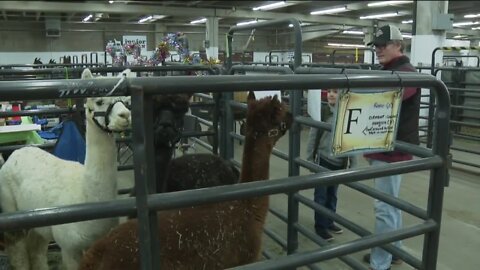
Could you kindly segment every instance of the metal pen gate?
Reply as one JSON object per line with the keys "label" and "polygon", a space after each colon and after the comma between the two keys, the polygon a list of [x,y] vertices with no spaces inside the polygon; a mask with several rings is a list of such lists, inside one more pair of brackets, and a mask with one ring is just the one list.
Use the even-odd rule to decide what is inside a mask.
{"label": "metal pen gate", "polygon": [[[418,269],[436,269],[444,187],[448,180],[448,134],[436,131],[431,149],[399,142],[395,144],[397,149],[414,154],[419,159],[382,166],[313,174],[305,176],[297,176],[299,166],[310,166],[299,158],[299,124],[308,124],[322,128],[330,128],[325,125],[311,120],[298,114],[300,100],[297,95],[291,95],[289,102],[296,120],[290,131],[289,160],[289,177],[274,180],[163,194],[152,194],[153,168],[152,147],[144,147],[151,143],[151,100],[149,96],[155,94],[203,91],[207,92],[222,93],[227,89],[272,90],[282,89],[302,93],[293,89],[380,87],[419,87],[432,88],[436,93],[435,129],[448,130],[449,118],[449,97],[444,84],[431,76],[419,74],[397,74],[347,75],[341,74],[315,75],[294,74],[294,75],[237,76],[227,75],[206,77],[200,76],[127,78],[115,95],[132,94],[132,118],[139,120],[134,123],[133,131],[135,182],[141,188],[136,199],[131,198],[105,202],[84,204],[0,214],[0,230],[4,231],[81,221],[91,219],[129,215],[137,212],[141,229],[139,234],[142,269],[158,269],[158,242],[149,240],[155,237],[156,211],[214,202],[224,201],[277,193],[289,193],[287,250],[290,255],[271,261],[265,261],[236,268],[241,269],[288,269],[332,258],[417,235],[425,234],[422,261],[388,245],[385,248]],[[297,253],[299,232],[308,235],[308,231],[298,223],[298,203],[304,201],[296,192],[320,185],[348,184],[374,197],[388,202],[425,221],[419,224],[386,234],[371,235],[368,231],[337,215],[331,215],[336,221],[350,230],[359,234],[362,238],[347,243],[331,245],[314,251]],[[5,100],[45,98],[49,99],[75,97],[100,96],[97,89],[111,89],[119,80],[113,79],[94,80],[83,95],[73,91],[80,80],[61,80],[6,82],[0,82],[0,97]],[[427,209],[422,209],[401,200],[383,196],[355,182],[378,176],[416,171],[430,170],[430,185]],[[365,269],[358,265],[350,265],[357,269]],[[73,90],[66,94],[65,89]],[[224,106],[230,102],[225,99]]]}

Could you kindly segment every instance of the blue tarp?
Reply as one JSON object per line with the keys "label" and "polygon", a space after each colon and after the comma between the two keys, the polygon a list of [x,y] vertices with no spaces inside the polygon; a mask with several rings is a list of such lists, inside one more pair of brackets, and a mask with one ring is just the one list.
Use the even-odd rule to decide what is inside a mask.
{"label": "blue tarp", "polygon": [[59,136],[53,151],[53,154],[58,157],[67,160],[76,161],[82,164],[84,164],[86,148],[85,140],[79,130],[75,122],[71,120],[67,120],[61,123],[61,132]]}

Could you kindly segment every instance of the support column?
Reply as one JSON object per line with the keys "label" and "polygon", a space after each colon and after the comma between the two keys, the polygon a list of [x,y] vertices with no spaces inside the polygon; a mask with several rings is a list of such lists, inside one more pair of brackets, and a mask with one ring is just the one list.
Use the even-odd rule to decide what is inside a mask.
{"label": "support column", "polygon": [[[412,34],[412,44],[411,61],[414,66],[420,65],[427,66],[431,66],[432,54],[433,50],[437,47],[440,47],[444,45],[446,37],[446,32],[443,30],[432,30],[432,18],[437,14],[446,14],[448,10],[448,1],[415,1],[416,11],[414,22],[414,31]],[[443,52],[439,51],[436,55],[435,63],[442,63]]]}
{"label": "support column", "polygon": [[207,17],[206,26],[206,35],[205,40],[207,41],[205,45],[206,53],[207,55],[207,59],[214,58],[214,59],[218,59],[219,39],[219,30],[218,21],[219,21],[218,17]]}
{"label": "support column", "polygon": [[[364,44],[368,44],[374,37],[374,28],[372,27],[365,27],[364,29],[363,27],[364,37],[363,42]],[[378,60],[372,51],[368,50],[365,50],[364,53],[364,63],[371,64],[372,64],[372,53],[373,55],[373,60],[374,58],[373,64],[378,64]]]}
{"label": "support column", "polygon": [[[443,30],[432,30],[432,18],[438,14],[446,14],[448,10],[448,1],[415,1],[414,20],[412,35],[411,52],[411,63],[415,66],[431,66],[433,49],[444,46],[446,38],[446,32]],[[422,89],[422,97],[421,101],[425,103],[429,103],[429,109],[420,109],[420,116],[428,119],[420,119],[420,126],[423,127],[428,126],[427,137],[427,147],[430,147],[433,134],[433,120],[434,108],[433,106],[434,100],[430,100],[431,92],[429,89]],[[435,63],[441,66],[443,58],[443,51],[437,51],[435,55]],[[431,69],[424,69],[420,72],[427,73],[431,73]],[[424,132],[420,132],[420,135],[424,135]]]}

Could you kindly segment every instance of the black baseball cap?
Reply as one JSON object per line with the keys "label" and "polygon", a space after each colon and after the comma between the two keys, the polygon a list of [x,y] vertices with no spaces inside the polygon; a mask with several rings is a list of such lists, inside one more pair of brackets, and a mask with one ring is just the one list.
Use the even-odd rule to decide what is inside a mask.
{"label": "black baseball cap", "polygon": [[377,30],[372,41],[367,44],[367,46],[376,45],[386,45],[387,42],[395,40],[403,40],[403,36],[398,28],[392,25],[386,25],[377,29]]}

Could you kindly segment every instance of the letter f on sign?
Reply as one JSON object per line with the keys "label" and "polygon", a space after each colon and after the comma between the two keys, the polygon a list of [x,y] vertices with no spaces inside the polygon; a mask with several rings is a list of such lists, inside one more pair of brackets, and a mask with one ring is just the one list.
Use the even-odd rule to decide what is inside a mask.
{"label": "letter f on sign", "polygon": [[[345,134],[351,134],[350,130],[351,126],[351,123],[354,122],[358,124],[358,116],[361,114],[362,110],[363,109],[348,109],[348,117],[347,130]],[[354,111],[358,111],[360,113],[355,117],[357,118],[353,119],[353,113]]]}

